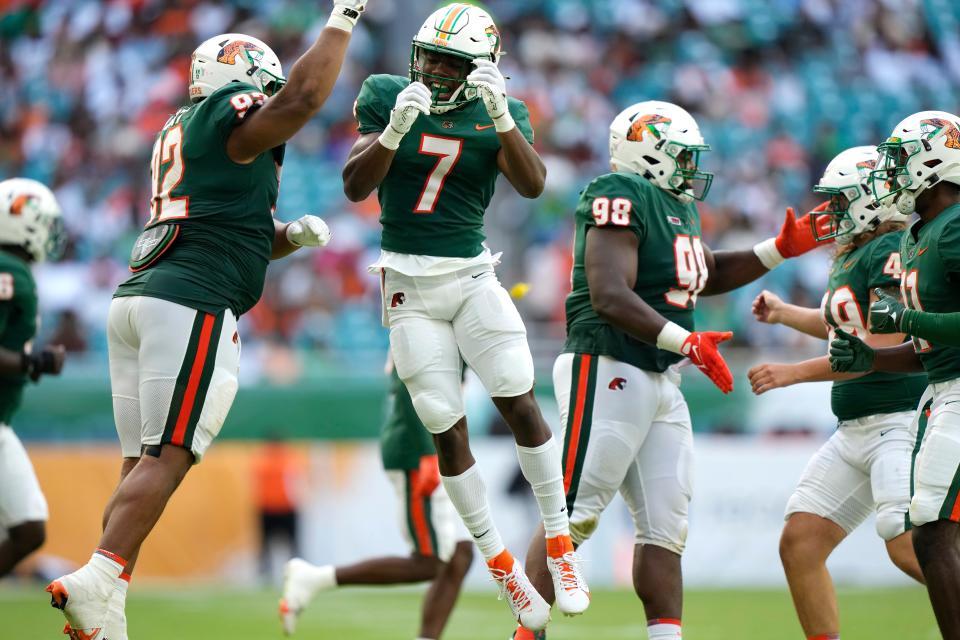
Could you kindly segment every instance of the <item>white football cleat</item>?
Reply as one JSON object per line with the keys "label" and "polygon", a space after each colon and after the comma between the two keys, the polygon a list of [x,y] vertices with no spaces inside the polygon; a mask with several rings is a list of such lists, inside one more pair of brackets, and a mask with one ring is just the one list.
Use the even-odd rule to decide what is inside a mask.
{"label": "white football cleat", "polygon": [[499,589],[498,599],[505,599],[510,607],[514,619],[522,626],[532,631],[538,631],[545,628],[550,619],[550,606],[537,591],[529,580],[520,563],[512,557],[512,567],[509,572],[497,567],[499,557],[488,562],[488,568]]}
{"label": "white football cleat", "polygon": [[125,610],[126,590],[117,585],[115,586],[108,602],[107,616],[104,628],[107,640],[128,640],[127,629],[127,622],[125,614]]}
{"label": "white football cleat", "polygon": [[590,591],[580,569],[582,559],[575,551],[571,540],[569,536],[562,535],[547,539],[547,566],[553,581],[556,601],[559,610],[566,615],[570,616],[582,614],[588,607],[590,603]]}
{"label": "white football cleat", "polygon": [[295,632],[298,617],[306,607],[318,591],[334,588],[336,584],[335,569],[331,566],[324,566],[318,567],[298,558],[294,558],[286,563],[282,596],[279,605],[279,612],[284,633],[289,636]]}
{"label": "white football cleat", "polygon": [[109,602],[113,589],[95,579],[89,566],[85,566],[75,572],[55,580],[48,585],[46,589],[51,595],[51,605],[63,612],[67,622],[64,632],[73,640],[114,640],[106,632],[105,627]]}

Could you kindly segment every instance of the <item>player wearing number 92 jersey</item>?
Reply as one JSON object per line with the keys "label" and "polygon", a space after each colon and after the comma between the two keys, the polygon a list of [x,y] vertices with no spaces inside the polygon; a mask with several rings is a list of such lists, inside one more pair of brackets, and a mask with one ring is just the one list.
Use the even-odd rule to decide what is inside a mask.
{"label": "player wearing number 92 jersey", "polygon": [[278,58],[266,43],[243,34],[221,34],[202,43],[193,53],[190,66],[189,105],[179,110],[165,123],[155,143],[150,174],[153,189],[150,220],[135,244],[129,264],[133,275],[118,288],[110,307],[107,332],[114,413],[123,459],[120,484],[102,516],[103,536],[88,564],[48,585],[54,607],[63,610],[71,638],[126,640],[125,587],[140,547],[192,465],[199,462],[222,427],[237,392],[240,345],[236,319],[260,299],[267,263],[305,246],[323,246],[330,233],[321,219],[308,215],[286,225],[273,219],[285,142],[316,114],[335,84],[354,25],[364,8],[365,0],[337,0],[326,27],[285,78]]}
{"label": "player wearing number 92 jersey", "polygon": [[460,373],[462,358],[478,375],[516,437],[521,470],[534,487],[550,541],[545,556],[561,596],[557,606],[566,614],[582,613],[590,602],[570,539],[561,478],[559,451],[533,397],[534,369],[523,323],[515,306],[493,272],[498,259],[484,246],[483,217],[501,172],[522,197],[535,198],[543,191],[546,169],[532,146],[533,133],[524,103],[506,96],[506,81],[496,65],[501,53],[500,35],[490,15],[478,7],[455,2],[430,15],[413,40],[409,78],[378,75],[366,79],[354,107],[361,134],[344,169],[344,190],[349,199],[359,202],[377,188],[383,228],[381,258],[370,268],[382,276],[384,322],[390,329],[390,347],[396,370],[409,392],[418,417],[435,438],[444,488],[481,550],[514,615],[527,629],[540,630],[549,620],[549,607],[528,581],[519,563],[506,551],[489,512],[484,485],[468,446]]}
{"label": "player wearing number 92 jersey", "polygon": [[584,543],[596,529],[601,513],[619,490],[634,517],[638,558],[633,580],[644,604],[651,637],[680,638],[680,558],[686,540],[688,503],[691,497],[692,428],[687,406],[679,388],[678,362],[686,356],[725,393],[732,390],[732,377],[716,346],[733,334],[695,331],[693,313],[698,296],[723,293],[754,280],[784,260],[816,247],[809,216],[796,220],[790,208],[780,235],[745,251],[711,252],[702,239],[700,218],[694,201],[706,197],[713,175],[699,169],[700,154],[708,149],[692,116],[674,104],[652,101],[633,105],[617,116],[610,128],[611,165],[615,172],[595,178],[583,191],[576,209],[572,290],[567,299],[567,342],[554,367],[554,385],[564,433],[564,481],[574,543]]}

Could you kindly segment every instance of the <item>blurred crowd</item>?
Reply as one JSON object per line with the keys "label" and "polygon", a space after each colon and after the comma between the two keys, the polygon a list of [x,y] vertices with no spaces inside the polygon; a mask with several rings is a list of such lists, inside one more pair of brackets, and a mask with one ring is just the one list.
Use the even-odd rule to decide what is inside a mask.
{"label": "blurred crowd", "polygon": [[[547,192],[537,201],[525,201],[501,187],[486,218],[491,247],[505,252],[500,275],[506,285],[525,280],[532,288],[521,304],[540,362],[552,360],[563,334],[563,300],[569,286],[572,215],[581,186],[607,169],[607,128],[615,113],[631,103],[654,98],[676,102],[694,113],[712,150],[703,164],[717,175],[707,202],[701,205],[705,237],[712,248],[746,247],[776,232],[787,205],[806,211],[818,202],[810,189],[831,157],[848,146],[880,142],[901,117],[921,109],[960,110],[960,3],[950,0],[491,0],[485,4],[499,22],[507,55],[501,60],[510,93],[527,102],[548,172]],[[324,0],[59,0],[48,2],[11,0],[0,18],[0,69],[6,82],[0,107],[0,177],[28,176],[53,186],[64,210],[70,241],[65,260],[39,270],[45,339],[57,339],[74,351],[104,352],[106,307],[115,286],[126,274],[126,256],[149,211],[148,161],[154,135],[170,113],[185,102],[190,51],[204,39],[221,32],[249,32],[272,45],[287,69],[323,28],[329,4]],[[341,194],[340,168],[356,134],[351,105],[368,73],[407,73],[410,37],[437,3],[433,0],[374,0],[355,34],[342,78],[321,114],[289,143],[277,216],[288,220],[308,212],[325,216],[334,232],[333,244],[323,251],[305,251],[272,266],[262,302],[243,319],[248,379],[295,377],[310,368],[379,362],[387,338],[380,324],[378,282],[365,271],[376,255],[379,237],[376,199],[353,206]],[[748,306],[759,285],[720,300],[703,300],[698,311],[703,326],[734,330],[741,345],[793,344],[791,334],[751,321]],[[800,304],[819,304],[829,258],[822,252],[778,269],[762,283]]]}

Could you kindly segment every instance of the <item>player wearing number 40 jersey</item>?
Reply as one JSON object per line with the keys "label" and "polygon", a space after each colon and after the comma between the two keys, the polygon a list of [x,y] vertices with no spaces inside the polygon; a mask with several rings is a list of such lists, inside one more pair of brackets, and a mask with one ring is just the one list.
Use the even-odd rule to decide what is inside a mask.
{"label": "player wearing number 40 jersey", "polygon": [[877,299],[869,308],[869,324],[871,333],[907,333],[913,341],[900,346],[875,349],[857,337],[840,331],[831,345],[831,363],[836,371],[926,372],[930,384],[918,411],[918,423],[926,416],[925,428],[919,428],[914,456],[909,517],[913,528],[913,543],[942,636],[948,640],[960,640],[960,418],[960,117],[949,112],[929,111],[912,114],[898,124],[880,150],[877,167],[871,174],[871,185],[877,206],[894,206],[902,214],[918,213],[918,217],[903,235],[900,247],[903,274],[899,298],[877,289]]}
{"label": "player wearing number 40 jersey", "polygon": [[360,201],[377,188],[383,228],[381,259],[371,268],[381,274],[385,323],[390,327],[390,345],[397,372],[409,391],[418,416],[435,439],[444,488],[484,556],[516,619],[530,629],[542,629],[549,619],[549,607],[529,583],[519,563],[505,549],[489,511],[486,490],[469,448],[460,379],[461,356],[480,378],[515,435],[521,469],[531,484],[545,520],[548,551],[543,555],[560,594],[557,606],[567,615],[584,612],[590,600],[570,541],[558,450],[533,396],[533,362],[520,315],[493,272],[497,259],[483,244],[483,216],[500,172],[522,196],[535,198],[542,192],[546,169],[532,146],[533,134],[524,103],[507,97],[505,79],[496,64],[501,54],[499,32],[487,12],[467,4],[452,4],[432,14],[414,37],[409,78],[373,75],[363,85],[355,107],[360,134],[344,169],[344,190],[351,200]]}
{"label": "player wearing number 40 jersey", "polygon": [[[584,543],[595,530],[602,512],[618,491],[623,495],[635,522],[634,586],[644,606],[651,640],[680,639],[682,606],[681,556],[687,534],[687,516],[691,490],[692,430],[688,408],[679,388],[678,362],[687,357],[725,393],[732,391],[733,379],[716,346],[733,335],[728,332],[695,332],[693,314],[698,296],[719,294],[749,283],[786,259],[813,249],[818,243],[812,232],[814,214],[796,220],[790,208],[779,236],[760,243],[753,250],[711,252],[701,239],[700,217],[693,201],[705,198],[713,176],[699,169],[700,154],[708,149],[693,118],[677,105],[652,101],[632,105],[616,117],[610,128],[611,173],[596,178],[583,190],[575,216],[573,289],[567,299],[567,342],[554,367],[555,390],[564,429],[564,481],[574,543]],[[531,549],[526,568],[540,591],[550,591],[538,552]],[[515,638],[528,636],[520,629]]]}
{"label": "player wearing number 40 jersey", "polygon": [[120,485],[106,507],[99,547],[84,567],[49,584],[53,605],[65,613],[68,633],[77,640],[126,640],[125,593],[139,549],[189,468],[200,460],[221,428],[236,394],[240,345],[236,319],[256,303],[261,294],[268,262],[304,246],[323,246],[330,237],[324,222],[313,215],[285,225],[273,219],[285,143],[320,109],[338,76],[353,27],[364,8],[365,0],[337,0],[327,26],[310,49],[295,64],[286,80],[278,58],[264,42],[242,34],[225,34],[206,41],[194,51],[190,69],[189,104],[171,116],[158,135],[151,165],[153,192],[150,220],[134,247],[129,265],[133,275],[117,289],[108,317],[108,344],[115,419],[123,458]]}
{"label": "player wearing number 40 jersey", "polygon": [[[835,373],[826,356],[794,364],[763,363],[748,372],[756,394],[802,382],[833,380],[832,407],[840,425],[810,461],[787,505],[780,554],[801,625],[808,638],[839,637],[840,629],[837,603],[826,560],[838,544],[875,510],[877,533],[884,539],[891,561],[910,576],[923,580],[912,546],[907,514],[910,498],[910,465],[918,424],[912,419],[926,384],[926,376],[874,372],[867,375]],[[825,341],[838,329],[859,336],[874,346],[893,346],[903,342],[903,334],[876,335],[869,332],[864,311],[877,296],[872,290],[899,288],[901,269],[899,246],[906,218],[890,204],[876,206],[868,179],[877,159],[877,147],[863,146],[843,151],[828,166],[815,191],[830,195],[828,235],[836,237],[837,249],[821,309],[807,309],[787,304],[766,290],[754,302],[754,312],[760,322],[781,323]]]}

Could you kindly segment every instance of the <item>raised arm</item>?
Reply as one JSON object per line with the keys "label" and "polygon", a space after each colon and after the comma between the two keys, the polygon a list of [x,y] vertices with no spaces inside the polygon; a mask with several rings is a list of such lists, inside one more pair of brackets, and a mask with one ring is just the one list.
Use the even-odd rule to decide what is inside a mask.
{"label": "raised arm", "polygon": [[598,227],[587,232],[584,262],[593,307],[597,315],[613,326],[642,341],[687,357],[724,393],[729,393],[733,387],[732,376],[716,345],[732,337],[731,332],[690,332],[663,317],[634,292],[638,263],[639,240],[631,230],[608,227]]}
{"label": "raised arm", "polygon": [[764,289],[753,302],[752,312],[757,321],[772,324],[782,324],[802,333],[824,340],[829,338],[828,328],[822,317],[821,312],[818,308],[812,308],[802,307],[784,302],[774,293]]}
{"label": "raised arm", "polygon": [[488,113],[494,123],[501,145],[497,158],[498,167],[518,193],[525,198],[537,198],[543,192],[546,175],[546,168],[542,160],[518,127],[510,111],[506,94],[505,79],[494,62],[483,59],[477,59],[472,62],[477,67],[467,78],[468,83],[476,87]]}
{"label": "raised arm", "polygon": [[705,247],[705,257],[709,274],[706,285],[701,295],[716,295],[736,289],[757,279],[789,258],[796,257],[832,240],[818,240],[813,231],[813,225],[821,223],[818,215],[830,202],[824,202],[807,215],[796,219],[793,208],[787,208],[784,222],[778,236],[762,242],[748,250],[722,251],[712,252]]}
{"label": "raised arm", "polygon": [[330,94],[340,72],[350,38],[352,28],[366,4],[366,0],[338,0],[330,19],[313,45],[293,65],[286,83],[278,93],[267,100],[263,106],[249,113],[241,125],[236,127],[227,141],[227,154],[233,161],[245,164],[251,162],[262,153],[285,142],[304,126],[320,109]]}

